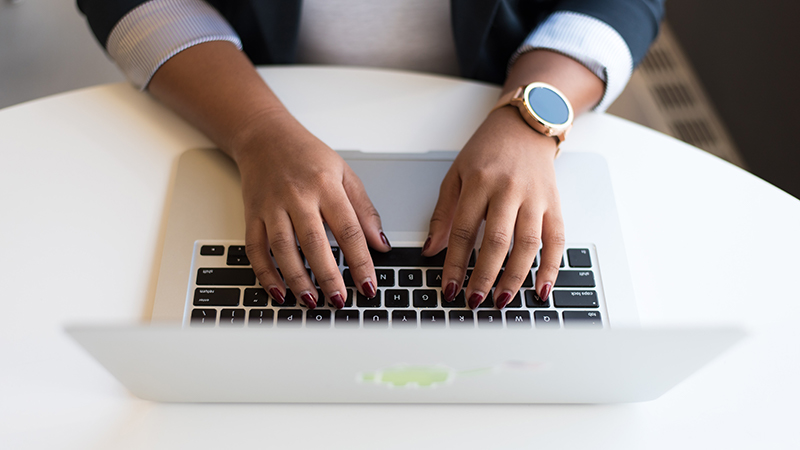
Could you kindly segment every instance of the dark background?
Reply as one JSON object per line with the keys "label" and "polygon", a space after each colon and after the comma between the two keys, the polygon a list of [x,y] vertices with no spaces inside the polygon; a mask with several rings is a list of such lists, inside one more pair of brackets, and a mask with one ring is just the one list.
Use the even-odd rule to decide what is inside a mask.
{"label": "dark background", "polygon": [[675,35],[752,172],[800,199],[800,110],[800,2],[792,0],[667,0],[666,5],[666,18]]}

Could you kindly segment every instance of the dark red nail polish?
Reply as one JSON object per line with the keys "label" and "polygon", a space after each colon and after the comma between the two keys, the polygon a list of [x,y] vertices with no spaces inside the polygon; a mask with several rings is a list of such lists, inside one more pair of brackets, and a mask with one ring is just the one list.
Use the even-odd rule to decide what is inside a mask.
{"label": "dark red nail polish", "polygon": [[285,300],[284,296],[278,288],[274,287],[269,290],[270,295],[274,298],[273,299],[279,304],[284,304]]}
{"label": "dark red nail polish", "polygon": [[311,293],[307,293],[302,296],[303,301],[307,308],[312,309],[316,308],[317,304],[316,305],[316,301]]}
{"label": "dark red nail polish", "polygon": [[381,231],[380,234],[381,239],[383,243],[387,246],[391,248],[391,245],[388,239],[384,233],[385,232]]}
{"label": "dark red nail polish", "polygon": [[335,293],[330,299],[330,300],[338,310],[344,308],[345,303],[342,295],[338,293]]}
{"label": "dark red nail polish", "polygon": [[496,300],[496,307],[497,309],[501,309],[503,308],[510,302],[511,298],[511,294],[507,292],[503,292]]}
{"label": "dark red nail polish", "polygon": [[539,295],[541,299],[542,302],[547,302],[550,292],[551,288],[551,284],[550,283],[546,283],[542,288]]}
{"label": "dark red nail polish", "polygon": [[470,297],[469,300],[468,305],[470,309],[476,309],[484,299],[484,296],[478,292],[474,292]]}
{"label": "dark red nail polish", "polygon": [[445,302],[452,302],[455,298],[458,293],[458,285],[455,281],[450,281],[447,285],[445,289]]}
{"label": "dark red nail polish", "polygon": [[361,287],[364,294],[367,298],[374,298],[377,294],[376,289],[374,285],[371,280],[367,280],[369,281],[364,282]]}
{"label": "dark red nail polish", "polygon": [[430,246],[431,242],[431,237],[429,236],[426,240],[424,244],[422,249],[422,253],[424,254]]}

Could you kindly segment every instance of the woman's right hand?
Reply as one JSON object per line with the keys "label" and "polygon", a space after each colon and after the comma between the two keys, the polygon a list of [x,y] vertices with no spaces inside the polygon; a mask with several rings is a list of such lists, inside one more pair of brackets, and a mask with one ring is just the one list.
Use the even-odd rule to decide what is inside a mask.
{"label": "woman's right hand", "polygon": [[241,173],[246,225],[246,253],[260,283],[278,303],[283,303],[287,286],[309,309],[323,303],[307,271],[297,246],[298,242],[323,293],[335,307],[342,308],[347,298],[346,287],[332,254],[324,224],[328,225],[344,254],[357,289],[368,298],[376,296],[376,276],[367,244],[380,251],[389,251],[391,247],[381,228],[381,221],[360,180],[340,156],[308,131],[282,108],[251,120],[247,127],[255,131],[241,133],[236,146],[231,151]]}

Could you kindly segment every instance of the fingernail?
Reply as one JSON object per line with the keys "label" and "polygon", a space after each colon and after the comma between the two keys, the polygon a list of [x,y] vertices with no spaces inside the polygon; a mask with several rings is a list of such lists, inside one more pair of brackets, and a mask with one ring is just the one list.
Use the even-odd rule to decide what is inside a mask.
{"label": "fingernail", "polygon": [[310,309],[313,309],[317,307],[316,301],[314,297],[310,292],[307,292],[301,296],[301,298],[306,307]]}
{"label": "fingernail", "polygon": [[426,240],[423,246],[421,254],[422,253],[424,254],[430,246],[431,242],[431,237],[429,236]]}
{"label": "fingernail", "polygon": [[338,292],[336,293],[330,297],[330,300],[334,305],[337,309],[343,309],[345,304],[343,296],[339,293]]}
{"label": "fingernail", "polygon": [[541,299],[542,302],[547,302],[551,289],[552,285],[549,282],[542,286],[542,287],[539,295]]}
{"label": "fingernail", "polygon": [[496,305],[495,305],[497,309],[501,309],[505,307],[510,301],[511,299],[511,295],[512,294],[507,291],[505,291],[501,293],[501,294],[496,300]]}
{"label": "fingernail", "polygon": [[281,292],[277,287],[273,287],[269,289],[269,293],[278,304],[284,304],[285,300],[284,296]]}
{"label": "fingernail", "polygon": [[474,292],[470,297],[468,303],[469,308],[472,309],[476,309],[484,299],[484,295],[479,292]]}
{"label": "fingernail", "polygon": [[383,243],[387,246],[391,248],[391,245],[388,239],[383,231],[381,231],[380,234],[381,239]]}
{"label": "fingernail", "polygon": [[454,281],[450,281],[447,285],[445,289],[445,302],[452,302],[455,298],[458,293],[458,284]]}
{"label": "fingernail", "polygon": [[362,285],[362,290],[364,294],[367,298],[374,298],[377,294],[376,288],[375,287],[373,283],[370,279],[367,279]]}

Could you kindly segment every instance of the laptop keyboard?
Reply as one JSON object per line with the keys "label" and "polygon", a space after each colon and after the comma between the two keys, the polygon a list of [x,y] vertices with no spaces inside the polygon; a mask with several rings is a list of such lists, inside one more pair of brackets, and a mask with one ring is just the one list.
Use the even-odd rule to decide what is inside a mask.
{"label": "laptop keyboard", "polygon": [[[357,292],[342,252],[337,246],[331,249],[342,273],[347,290],[346,307],[338,311],[330,304],[323,304],[324,296],[318,288],[319,305],[313,311],[301,305],[291,291],[287,290],[284,304],[275,303],[258,283],[241,242],[198,242],[195,246],[184,324],[191,327],[306,328],[490,328],[556,329],[576,326],[600,328],[607,326],[607,316],[594,246],[589,244],[568,245],[562,260],[558,278],[548,299],[540,299],[533,289],[539,257],[535,261],[519,292],[503,310],[494,309],[493,291],[475,311],[467,309],[463,289],[453,302],[444,302],[441,285],[442,267],[445,257],[445,251],[432,257],[423,257],[419,247],[398,247],[387,253],[372,252],[377,279],[377,296],[369,299]],[[478,251],[472,251],[464,287],[468,283]]]}

